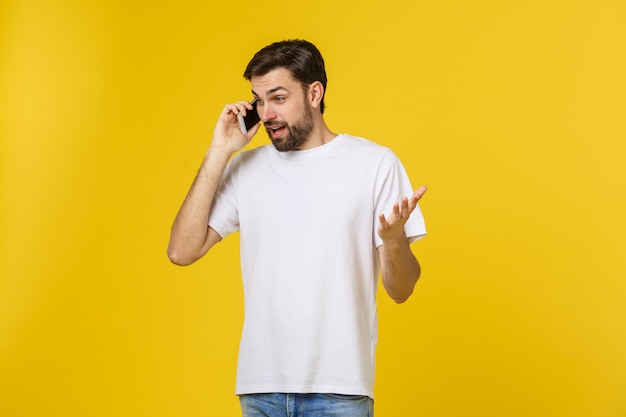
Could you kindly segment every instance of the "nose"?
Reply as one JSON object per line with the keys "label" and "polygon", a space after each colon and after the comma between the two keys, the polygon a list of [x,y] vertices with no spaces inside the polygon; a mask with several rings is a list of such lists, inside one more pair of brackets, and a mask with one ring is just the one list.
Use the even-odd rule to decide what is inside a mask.
{"label": "nose", "polygon": [[277,118],[277,115],[273,110],[270,104],[266,103],[265,103],[261,106],[257,106],[257,109],[259,116],[264,123],[271,120]]}

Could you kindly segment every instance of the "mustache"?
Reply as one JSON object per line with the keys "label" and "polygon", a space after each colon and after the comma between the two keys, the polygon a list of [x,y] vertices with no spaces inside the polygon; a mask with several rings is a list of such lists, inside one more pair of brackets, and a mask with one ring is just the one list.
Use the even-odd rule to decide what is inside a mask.
{"label": "mustache", "polygon": [[282,127],[286,126],[286,123],[280,122],[265,122],[264,124],[265,128],[273,128]]}

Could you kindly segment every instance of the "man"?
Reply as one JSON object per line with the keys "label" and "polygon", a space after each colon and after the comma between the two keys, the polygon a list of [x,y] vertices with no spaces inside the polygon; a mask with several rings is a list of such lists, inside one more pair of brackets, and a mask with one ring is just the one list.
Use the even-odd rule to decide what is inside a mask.
{"label": "man", "polygon": [[372,416],[376,337],[377,333],[376,292],[379,270],[385,290],[399,304],[410,296],[420,274],[420,266],[408,245],[426,233],[418,202],[426,190],[424,186],[413,192],[403,166],[390,150],[361,138],[331,132],[323,118],[326,76],[323,58],[315,46],[301,39],[274,43],[258,51],[243,74],[249,80],[263,126],[273,144],[238,153],[261,128],[258,123],[243,135],[236,116],[253,110],[246,100],[226,105],[215,127],[211,143],[196,178],[174,222],[167,256],[176,264],[189,265],[203,256],[226,235],[240,231],[245,314],[238,363],[236,392],[239,396],[244,416]]}

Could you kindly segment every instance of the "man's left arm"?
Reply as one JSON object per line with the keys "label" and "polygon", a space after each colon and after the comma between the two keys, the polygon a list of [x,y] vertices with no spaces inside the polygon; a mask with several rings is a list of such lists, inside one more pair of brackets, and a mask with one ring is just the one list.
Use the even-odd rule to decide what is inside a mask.
{"label": "man's left arm", "polygon": [[410,244],[405,232],[404,227],[411,214],[416,207],[418,202],[427,190],[426,186],[422,186],[410,197],[406,197],[399,203],[395,203],[391,214],[387,217],[383,214],[379,214],[379,223],[378,232],[383,244],[377,248],[381,269],[383,286],[390,297],[397,303],[402,303],[407,300],[412,293],[421,272],[420,265],[410,248]]}

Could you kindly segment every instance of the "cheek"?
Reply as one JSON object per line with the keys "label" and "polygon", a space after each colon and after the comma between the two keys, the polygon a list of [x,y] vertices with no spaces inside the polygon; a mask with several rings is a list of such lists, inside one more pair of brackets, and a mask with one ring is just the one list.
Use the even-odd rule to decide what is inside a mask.
{"label": "cheek", "polygon": [[311,113],[309,105],[308,107],[305,102],[304,104],[295,105],[290,108],[288,113],[283,111],[285,118],[289,120],[290,123],[297,123],[307,117]]}

